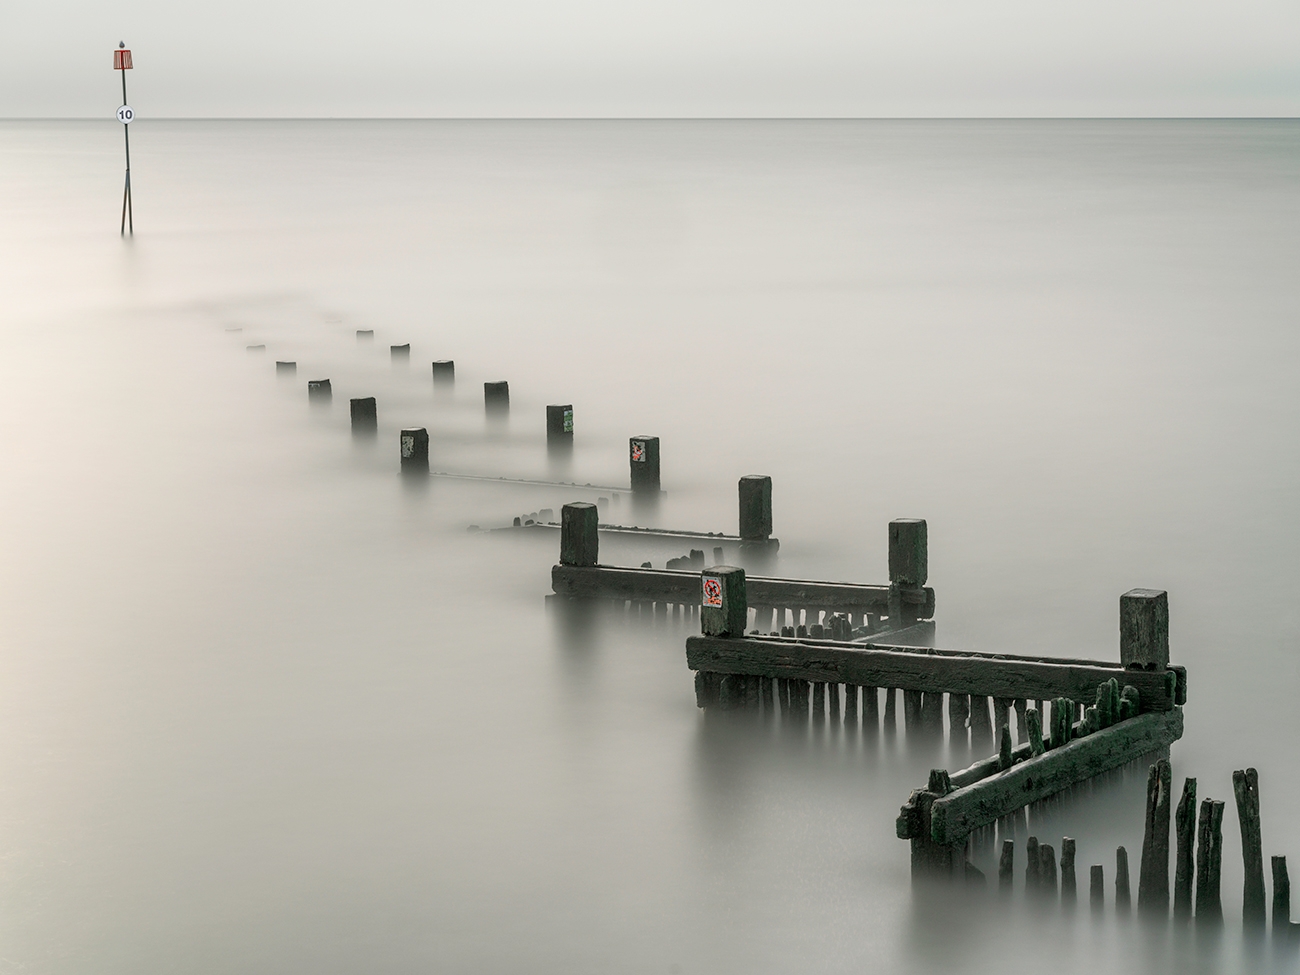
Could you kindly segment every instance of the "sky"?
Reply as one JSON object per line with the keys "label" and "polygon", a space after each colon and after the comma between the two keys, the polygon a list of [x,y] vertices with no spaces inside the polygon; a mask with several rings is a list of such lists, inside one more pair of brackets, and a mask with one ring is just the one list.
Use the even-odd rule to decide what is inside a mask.
{"label": "sky", "polygon": [[112,117],[120,101],[120,82],[111,72],[111,50],[123,39],[134,54],[129,96],[140,117],[782,117],[1295,116],[1300,113],[1300,6],[1295,0],[1103,0],[1088,4],[1043,0],[487,0],[454,3],[407,0],[230,0],[201,4],[130,0],[109,4],[87,0],[0,0],[7,43],[0,74],[11,99],[0,117]]}

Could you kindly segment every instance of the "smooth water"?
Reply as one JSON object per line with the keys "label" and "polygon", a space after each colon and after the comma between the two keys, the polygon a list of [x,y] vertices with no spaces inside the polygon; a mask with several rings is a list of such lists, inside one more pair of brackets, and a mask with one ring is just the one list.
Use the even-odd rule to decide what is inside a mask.
{"label": "smooth water", "polygon": [[[1260,769],[1265,851],[1300,861],[1297,689],[1300,685],[1300,396],[1300,124],[1294,121],[746,122],[140,122],[131,126],[136,237],[118,238],[122,140],[117,122],[0,123],[0,484],[0,972],[581,972],[998,971],[1028,963],[1063,971],[1249,971],[1292,964],[1240,939],[1241,859],[1230,772]],[[1225,799],[1222,943],[1090,916],[986,893],[937,904],[915,899],[894,816],[931,765],[969,761],[842,733],[794,736],[697,712],[680,628],[602,617],[575,632],[545,609],[555,534],[469,532],[599,493],[433,479],[427,491],[404,490],[396,474],[398,428],[428,426],[434,470],[626,484],[629,435],[663,438],[663,527],[735,532],[738,476],[772,475],[781,575],[883,583],[889,518],[928,518],[940,646],[1117,659],[1119,594],[1137,585],[1170,591],[1172,658],[1190,669],[1187,735],[1173,749],[1175,789],[1196,774],[1201,795]],[[1043,842],[1076,837],[1081,885],[1125,843],[1136,885],[1145,775],[1137,773],[1038,825]],[[568,471],[547,464],[545,404],[574,404],[578,447]],[[347,398],[378,397],[380,440],[356,446],[348,435]],[[512,388],[508,430],[485,429],[480,384],[504,378]],[[689,547],[602,543],[603,562],[659,564]],[[428,362],[456,359],[455,397],[434,399]],[[333,407],[309,409],[305,382],[330,377]],[[387,346],[408,342],[410,367],[391,365]],[[298,361],[293,380],[276,379],[275,359]],[[639,520],[612,497],[607,518]]]}

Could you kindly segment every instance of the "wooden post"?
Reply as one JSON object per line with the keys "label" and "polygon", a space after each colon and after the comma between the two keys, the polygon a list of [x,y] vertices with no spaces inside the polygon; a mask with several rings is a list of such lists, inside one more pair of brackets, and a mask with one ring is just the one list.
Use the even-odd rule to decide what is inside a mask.
{"label": "wooden post", "polygon": [[884,687],[884,707],[882,727],[884,734],[888,737],[895,735],[897,730],[896,708],[897,692],[895,688]]}
{"label": "wooden post", "polygon": [[928,739],[941,740],[943,729],[943,692],[928,692],[923,694],[920,711],[920,727],[923,733]]}
{"label": "wooden post", "polygon": [[1177,842],[1174,887],[1174,919],[1186,920],[1192,917],[1192,889],[1195,866],[1193,857],[1196,828],[1196,801],[1197,781],[1196,777],[1186,777],[1181,798],[1175,812],[1175,821]]}
{"label": "wooden post", "polygon": [[547,405],[546,410],[546,426],[548,450],[554,453],[570,452],[573,447],[574,435],[573,406],[569,405]]}
{"label": "wooden post", "polygon": [[903,690],[904,720],[905,731],[909,739],[919,734],[920,724],[922,692],[914,690]]}
{"label": "wooden post", "polygon": [[878,688],[871,686],[865,686],[861,688],[862,704],[862,724],[869,735],[876,735],[880,729],[879,695]]}
{"label": "wooden post", "polygon": [[596,505],[585,502],[566,503],[562,509],[560,559],[561,565],[592,566],[598,565],[598,511]]}
{"label": "wooden post", "polygon": [[351,415],[351,428],[353,436],[359,438],[372,438],[377,436],[377,416],[376,401],[374,397],[354,398],[350,399]]}
{"label": "wooden post", "polygon": [[1201,802],[1197,842],[1196,865],[1196,890],[1195,919],[1197,924],[1221,925],[1223,920],[1220,887],[1222,844],[1222,834],[1221,827],[1224,803],[1207,798]]}
{"label": "wooden post", "polygon": [[502,419],[509,415],[509,389],[507,381],[484,382],[484,391],[485,413],[489,418]]}
{"label": "wooden post", "polygon": [[993,737],[992,726],[989,711],[989,702],[986,696],[970,695],[970,710],[971,744],[973,749],[991,749],[993,745]]}
{"label": "wooden post", "polygon": [[1102,865],[1091,865],[1090,870],[1090,903],[1094,913],[1100,913],[1104,906],[1104,871]]}
{"label": "wooden post", "polygon": [[844,723],[846,727],[852,727],[859,724],[859,687],[854,684],[845,684]]}
{"label": "wooden post", "polygon": [[969,744],[969,731],[967,726],[970,710],[970,697],[965,694],[949,693],[948,698],[949,724],[950,728],[950,740],[964,748]]}
{"label": "wooden post", "polygon": [[739,501],[739,534],[742,539],[748,541],[766,541],[772,533],[772,480],[770,476],[756,475],[747,475],[739,479],[738,485]]}
{"label": "wooden post", "polygon": [[1171,801],[1171,766],[1167,760],[1161,759],[1149,768],[1144,836],[1140,866],[1138,910],[1149,916],[1164,918],[1169,908],[1169,844]]}
{"label": "wooden post", "polygon": [[744,636],[748,618],[748,609],[744,568],[719,565],[702,572],[701,633],[706,636]]}
{"label": "wooden post", "polygon": [[438,360],[432,362],[432,380],[435,392],[449,392],[454,388],[455,380],[455,373],[454,360]]}
{"label": "wooden post", "polygon": [[1290,888],[1286,856],[1271,856],[1273,884],[1272,915],[1272,932],[1275,940],[1284,940],[1290,936]]}
{"label": "wooden post", "polygon": [[276,361],[276,372],[278,378],[287,378],[296,376],[296,361]]}
{"label": "wooden post", "polygon": [[308,381],[308,388],[309,402],[316,406],[329,406],[332,400],[332,387],[329,379]]}
{"label": "wooden post", "polygon": [[1010,768],[1013,763],[1012,752],[1011,733],[1008,725],[1002,725],[999,730],[1000,739],[998,757],[998,771],[1004,771]]}
{"label": "wooden post", "polygon": [[1232,777],[1240,827],[1244,866],[1243,925],[1248,928],[1264,927],[1267,916],[1265,898],[1257,770],[1253,768],[1234,771]]}
{"label": "wooden post", "polygon": [[1115,880],[1116,888],[1115,903],[1117,914],[1129,914],[1131,910],[1131,890],[1129,878],[1128,858],[1126,848],[1121,845],[1116,849],[1116,876]]}
{"label": "wooden post", "polygon": [[1021,744],[1027,741],[1027,732],[1026,715],[1027,703],[1026,699],[1014,699],[1014,708],[1016,716],[1017,738],[1017,743]]}
{"label": "wooden post", "polygon": [[995,740],[1000,740],[1001,734],[1000,728],[1010,727],[1010,715],[1012,699],[995,697],[993,702],[994,708],[994,730]]}
{"label": "wooden post", "polygon": [[1168,669],[1169,659],[1168,630],[1169,618],[1167,593],[1161,590],[1133,589],[1121,596],[1120,613],[1120,660],[1124,667],[1136,666],[1140,669],[1162,671]]}
{"label": "wooden post", "polygon": [[1057,881],[1057,866],[1054,848],[1049,844],[1041,844],[1039,850],[1040,859],[1041,863],[1039,881],[1040,892],[1046,894],[1050,897],[1055,898],[1058,892]]}
{"label": "wooden post", "polygon": [[1027,861],[1025,875],[1025,888],[1027,892],[1037,892],[1041,875],[1041,862],[1038,839],[1034,836],[1029,836],[1026,842],[1026,853]]}
{"label": "wooden post", "polygon": [[356,338],[359,343],[374,341],[374,329],[365,329],[367,330],[358,329],[356,332]]}
{"label": "wooden post", "polygon": [[410,477],[427,477],[429,473],[429,438],[426,428],[408,428],[400,431],[401,474]]}
{"label": "wooden post", "polygon": [[1014,854],[1014,841],[1010,839],[1003,840],[1001,855],[999,862],[999,888],[1005,891],[1009,890],[1013,884]]}
{"label": "wooden post", "polygon": [[925,519],[899,519],[890,522],[888,534],[888,560],[890,580],[888,607],[891,629],[896,629],[916,621],[916,607],[902,600],[902,590],[924,587],[928,574],[927,531]]}
{"label": "wooden post", "polygon": [[410,355],[410,343],[400,345],[394,345],[390,346],[390,360],[393,365],[400,365],[404,366],[409,365]]}
{"label": "wooden post", "polygon": [[629,439],[630,486],[633,494],[658,494],[660,490],[660,443],[658,437],[638,436]]}
{"label": "wooden post", "polygon": [[1030,747],[1030,757],[1036,757],[1044,753],[1045,749],[1042,734],[1041,714],[1036,707],[1028,707],[1026,711],[1026,720],[1028,740]]}
{"label": "wooden post", "polygon": [[1074,838],[1064,837],[1062,841],[1062,848],[1060,864],[1061,870],[1061,897],[1063,902],[1072,906],[1077,901],[1077,890],[1075,869],[1076,844]]}

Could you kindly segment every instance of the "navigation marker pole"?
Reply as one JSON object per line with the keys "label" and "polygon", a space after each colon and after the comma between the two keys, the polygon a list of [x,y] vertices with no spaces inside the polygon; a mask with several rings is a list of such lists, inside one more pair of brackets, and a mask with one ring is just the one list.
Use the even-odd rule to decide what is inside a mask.
{"label": "navigation marker pole", "polygon": [[131,194],[129,149],[129,124],[134,118],[133,110],[127,101],[125,70],[132,69],[131,51],[125,48],[124,42],[120,42],[118,50],[114,51],[114,69],[122,71],[123,102],[117,113],[117,117],[124,125],[126,164],[121,233],[124,237],[129,226],[133,236],[133,218]]}

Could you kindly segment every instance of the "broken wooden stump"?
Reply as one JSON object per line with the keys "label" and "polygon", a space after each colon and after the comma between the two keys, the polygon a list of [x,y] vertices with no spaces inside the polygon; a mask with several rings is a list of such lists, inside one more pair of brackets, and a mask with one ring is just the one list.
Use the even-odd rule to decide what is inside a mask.
{"label": "broken wooden stump", "polygon": [[1140,866],[1138,897],[1138,910],[1150,917],[1165,917],[1169,907],[1169,845],[1171,802],[1171,766],[1167,760],[1161,759],[1149,768],[1143,845]]}
{"label": "broken wooden stump", "polygon": [[1100,913],[1104,907],[1104,871],[1102,865],[1090,865],[1090,902],[1093,913]]}
{"label": "broken wooden stump", "polygon": [[1077,890],[1075,868],[1076,845],[1074,838],[1064,837],[1062,841],[1062,847],[1060,864],[1061,870],[1061,898],[1064,903],[1071,906],[1077,901]]}
{"label": "broken wooden stump", "polygon": [[1244,869],[1243,912],[1243,925],[1248,928],[1263,928],[1267,918],[1265,896],[1257,769],[1252,768],[1234,771],[1232,777],[1240,827]]}
{"label": "broken wooden stump", "polygon": [[1216,926],[1222,925],[1223,919],[1220,886],[1222,847],[1222,819],[1225,803],[1206,797],[1201,803],[1197,837],[1195,918],[1197,925]]}
{"label": "broken wooden stump", "polygon": [[1116,849],[1116,876],[1115,880],[1116,890],[1115,899],[1116,913],[1126,915],[1131,912],[1131,893],[1127,852],[1125,847],[1121,845]]}
{"label": "broken wooden stump", "polygon": [[1197,781],[1195,777],[1186,777],[1182,795],[1175,812],[1176,848],[1173,911],[1175,920],[1188,920],[1192,917],[1193,903],[1192,898],[1195,863],[1193,857],[1196,832],[1196,801]]}

